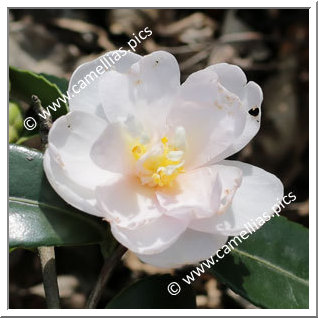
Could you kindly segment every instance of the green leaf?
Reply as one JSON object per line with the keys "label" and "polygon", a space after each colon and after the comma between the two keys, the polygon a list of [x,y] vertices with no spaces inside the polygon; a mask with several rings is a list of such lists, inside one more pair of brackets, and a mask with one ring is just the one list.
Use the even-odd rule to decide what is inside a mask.
{"label": "green leaf", "polygon": [[248,299],[256,305],[265,308],[308,308],[309,304],[309,249],[308,241],[309,237],[308,230],[304,227],[296,223],[289,221],[281,216],[272,219],[261,228],[240,243],[236,247],[234,242],[231,244],[236,248],[227,255],[212,267],[212,273],[220,280],[226,284],[235,292]]}
{"label": "green leaf", "polygon": [[[170,275],[154,275],[138,281],[126,288],[111,300],[109,304],[105,307],[108,309],[183,309],[191,309],[196,308],[195,294],[190,285],[188,285]],[[180,285],[181,289],[180,293],[176,295],[172,295],[168,292],[167,287],[171,282],[176,282]]]}
{"label": "green leaf", "polygon": [[[33,94],[37,95],[40,99],[44,108],[44,109],[53,103],[57,104],[57,100],[59,97],[62,98],[62,93],[58,86],[47,79],[48,75],[43,76],[32,72],[27,70],[21,70],[14,67],[10,66],[9,71],[9,76],[11,84],[11,91],[10,96],[21,100],[29,104],[31,101],[31,97]],[[61,100],[59,100],[60,107],[56,106],[56,111],[49,109],[53,119],[54,120],[68,112],[67,103],[65,103]],[[52,81],[53,77],[50,77]]]}
{"label": "green leaf", "polygon": [[10,101],[9,104],[9,143],[13,143],[17,141],[23,129],[23,118],[21,110],[18,104]]}
{"label": "green leaf", "polygon": [[40,73],[38,74],[44,77],[49,81],[52,83],[56,84],[60,91],[64,94],[66,94],[68,87],[68,82],[65,78],[61,78],[56,76],[44,73]]}
{"label": "green leaf", "polygon": [[100,243],[110,246],[114,246],[113,238],[111,236],[108,225],[99,218],[86,214],[77,210],[66,203],[57,195],[49,184],[43,170],[42,153],[22,146],[10,145],[9,154],[9,238],[10,248],[17,247],[31,248],[32,247],[56,245],[79,245]]}

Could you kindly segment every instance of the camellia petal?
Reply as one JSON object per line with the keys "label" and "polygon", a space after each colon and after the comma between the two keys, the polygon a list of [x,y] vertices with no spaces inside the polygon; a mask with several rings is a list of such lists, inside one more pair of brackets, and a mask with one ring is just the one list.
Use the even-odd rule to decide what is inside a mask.
{"label": "camellia petal", "polygon": [[106,181],[111,174],[107,171],[98,167],[90,158],[90,151],[95,141],[107,125],[105,121],[93,115],[77,111],[68,113],[65,117],[64,115],[55,121],[48,138],[49,148],[51,151],[51,155],[54,155],[56,160],[73,181],[86,188],[95,189],[96,185]]}
{"label": "camellia petal", "polygon": [[133,172],[132,167],[133,161],[133,157],[131,152],[130,137],[124,126],[120,123],[110,123],[95,141],[91,148],[90,154],[92,161],[102,169],[116,173],[128,174]]}
{"label": "camellia petal", "polygon": [[180,175],[176,181],[176,185],[170,188],[163,188],[156,191],[157,197],[160,204],[167,212],[164,213],[173,217],[193,219],[210,217],[216,213],[222,213],[230,203],[232,198],[241,182],[242,174],[241,170],[235,167],[230,167],[219,165],[215,165],[207,167],[199,168]]}
{"label": "camellia petal", "polygon": [[70,79],[68,91],[71,98],[69,101],[69,106],[71,111],[78,110],[96,115],[100,117],[105,118],[101,100],[99,97],[99,87],[101,79],[111,70],[116,69],[117,72],[126,72],[130,67],[133,64],[139,60],[141,56],[131,52],[120,50],[112,51],[90,62],[83,64],[77,68]]}
{"label": "camellia petal", "polygon": [[96,186],[114,178],[113,174],[98,167],[90,158],[89,153],[95,138],[99,135],[107,124],[104,120],[98,118],[93,115],[77,111],[74,111],[64,116],[55,121],[53,127],[51,128],[48,140],[48,148],[45,153],[44,158],[44,168],[49,181],[57,193],[70,204],[84,211],[97,215],[102,216],[94,207],[96,202],[94,191]]}
{"label": "camellia petal", "polygon": [[261,106],[263,99],[263,94],[261,88],[253,81],[248,82],[244,73],[238,66],[223,63],[214,65],[210,66],[205,70],[210,70],[216,73],[222,86],[234,93],[239,97],[243,105],[246,118],[245,126],[241,134],[239,134],[230,146],[223,152],[214,158],[210,163],[216,163],[236,153],[246,146],[257,133],[260,127],[261,113]]}
{"label": "camellia petal", "polygon": [[132,230],[117,226],[113,223],[111,223],[111,231],[115,238],[122,244],[135,253],[147,254],[147,255],[161,252],[166,249],[175,242],[182,233],[186,230],[188,223],[184,220],[179,220],[164,215],[156,219],[151,222]]}
{"label": "camellia petal", "polygon": [[178,126],[184,127],[187,137],[188,150],[185,159],[185,166],[189,169],[201,166],[209,162],[222,153],[228,148],[243,131],[246,123],[246,115],[242,103],[238,97],[225,89],[221,85],[216,74],[207,70],[202,70],[191,75],[182,86],[180,95],[178,100],[169,113],[167,119],[168,126],[172,129]]}
{"label": "camellia petal", "polygon": [[242,183],[234,195],[231,206],[226,212],[220,215],[216,215],[210,218],[192,221],[189,227],[199,231],[211,233],[219,233],[225,235],[239,235],[242,230],[246,230],[245,225],[259,219],[260,223],[265,223],[274,213],[273,206],[283,198],[283,186],[280,180],[274,175],[252,165],[237,161],[224,160],[220,164],[232,167],[237,167],[243,171]]}
{"label": "camellia petal", "polygon": [[[153,131],[153,127],[162,129],[165,122],[166,114],[173,101],[173,98],[177,93],[180,86],[180,73],[178,64],[174,56],[166,52],[158,51],[145,56],[135,63],[124,73],[114,70],[106,74],[100,82],[99,91],[103,106],[108,119],[112,122],[125,119],[130,116],[136,117],[144,124],[146,129]],[[120,92],[120,94],[115,94],[112,92]]]}
{"label": "camellia petal", "polygon": [[134,177],[123,177],[119,179],[115,183],[98,186],[96,189],[97,204],[104,213],[105,219],[109,222],[124,228],[132,229],[150,222],[150,221],[159,217],[163,214],[159,205],[153,189],[141,185],[138,179]]}
{"label": "camellia petal", "polygon": [[240,95],[247,83],[247,79],[246,76],[240,67],[226,63],[220,63],[213,65],[209,66],[204,70],[217,74],[217,77],[220,84],[229,91],[237,95]]}
{"label": "camellia petal", "polygon": [[96,200],[95,193],[93,190],[81,186],[69,178],[58,161],[54,159],[54,155],[50,155],[50,149],[47,149],[44,155],[43,163],[45,172],[48,180],[51,185],[55,191],[60,196],[68,203],[78,209],[85,212],[96,216],[103,217],[103,213],[99,211],[96,205]]}
{"label": "camellia petal", "polygon": [[152,255],[136,254],[142,261],[155,266],[166,268],[174,268],[189,264],[194,264],[211,257],[226,243],[228,237],[217,234],[209,234],[188,229],[182,234],[176,242],[167,249],[160,253]]}

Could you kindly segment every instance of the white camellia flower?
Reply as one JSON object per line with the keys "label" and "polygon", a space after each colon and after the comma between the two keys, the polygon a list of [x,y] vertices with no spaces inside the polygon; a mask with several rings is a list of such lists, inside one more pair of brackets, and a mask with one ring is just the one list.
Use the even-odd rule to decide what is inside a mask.
{"label": "white camellia flower", "polygon": [[[142,261],[161,267],[175,267],[198,262],[211,256],[226,243],[228,236],[237,235],[243,230],[246,223],[262,216],[264,212],[272,214],[271,208],[283,195],[283,185],[277,177],[259,168],[238,161],[224,160],[244,147],[259,130],[261,113],[262,91],[256,83],[247,81],[245,74],[239,67],[223,63],[210,66],[193,74],[181,85],[179,67],[175,57],[166,52],[158,51],[143,57],[127,51],[108,52],[122,55],[115,65],[70,100],[70,113],[55,121],[49,133],[48,147],[44,156],[44,167],[48,180],[57,193],[69,204],[87,213],[104,218],[110,223],[112,233],[119,242],[135,253]],[[100,59],[79,66],[70,80],[70,89],[100,64]]]}

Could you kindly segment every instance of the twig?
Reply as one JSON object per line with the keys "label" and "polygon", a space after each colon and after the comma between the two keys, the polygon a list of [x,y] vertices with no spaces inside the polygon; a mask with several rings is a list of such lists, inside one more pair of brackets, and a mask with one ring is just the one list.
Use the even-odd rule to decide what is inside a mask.
{"label": "twig", "polygon": [[51,115],[47,115],[45,119],[41,116],[39,116],[39,114],[43,113],[44,109],[41,103],[41,100],[36,95],[32,95],[31,100],[32,98],[32,105],[33,109],[38,115],[39,121],[39,131],[41,139],[42,144],[44,148],[47,144],[48,140],[48,135],[49,131],[52,126],[52,119]]}
{"label": "twig", "polygon": [[50,309],[59,309],[60,307],[59,291],[58,287],[57,280],[55,265],[55,256],[54,247],[43,246],[38,248],[42,271],[44,289],[46,298],[47,306]]}
{"label": "twig", "polygon": [[253,32],[249,31],[251,32],[243,32],[226,34],[222,35],[219,39],[219,42],[224,43],[233,43],[237,42],[254,41],[259,41],[264,39],[262,38],[264,38],[262,34],[258,32]]}
{"label": "twig", "polygon": [[101,297],[104,288],[109,278],[111,273],[115,267],[127,250],[127,248],[121,245],[119,245],[115,251],[108,260],[105,260],[105,262],[102,268],[98,278],[95,286],[88,299],[86,306],[86,308],[91,309],[96,308],[97,305]]}

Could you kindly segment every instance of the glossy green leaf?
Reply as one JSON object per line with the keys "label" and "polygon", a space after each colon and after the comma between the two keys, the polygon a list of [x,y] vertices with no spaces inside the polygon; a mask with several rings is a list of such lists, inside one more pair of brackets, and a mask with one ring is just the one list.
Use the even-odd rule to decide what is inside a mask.
{"label": "glossy green leaf", "polygon": [[308,308],[309,300],[309,246],[308,241],[309,237],[308,230],[304,227],[296,223],[289,221],[282,216],[275,217],[268,222],[260,229],[251,235],[236,246],[234,242],[232,245],[236,248],[227,255],[212,267],[212,273],[220,280],[226,284],[235,292],[248,299],[256,305],[265,308]]}
{"label": "glossy green leaf", "polygon": [[107,223],[98,218],[79,211],[69,205],[65,202],[57,195],[49,184],[44,173],[42,163],[42,153],[22,146],[10,145],[9,154],[9,238],[10,248],[17,247],[23,247],[27,248],[40,246],[61,245],[79,245],[100,243],[112,247],[114,246],[114,240],[111,235]]}
{"label": "glossy green leaf", "polygon": [[[191,309],[196,308],[195,294],[190,285],[184,283],[171,275],[154,275],[138,281],[126,288],[120,293],[112,299],[106,308],[111,309]],[[173,282],[177,282],[181,288],[181,291],[176,295],[171,295],[168,291],[167,286]],[[172,290],[176,290],[175,286]]]}
{"label": "glossy green leaf", "polygon": [[[38,96],[40,99],[45,110],[50,104],[52,107],[53,102],[57,104],[57,98],[63,98],[62,93],[58,86],[52,82],[47,79],[47,75],[43,76],[27,70],[21,70],[14,67],[10,66],[9,71],[9,76],[11,84],[11,89],[10,96],[22,100],[30,105],[31,100],[31,96],[34,94]],[[60,107],[56,106],[56,111],[50,110],[53,120],[54,120],[68,112],[67,103],[65,103],[61,100],[59,100]]]}
{"label": "glossy green leaf", "polygon": [[54,84],[56,84],[59,89],[62,93],[62,94],[66,94],[68,87],[68,82],[65,78],[61,78],[50,74],[42,73],[40,73],[38,74],[44,77],[49,81]]}

